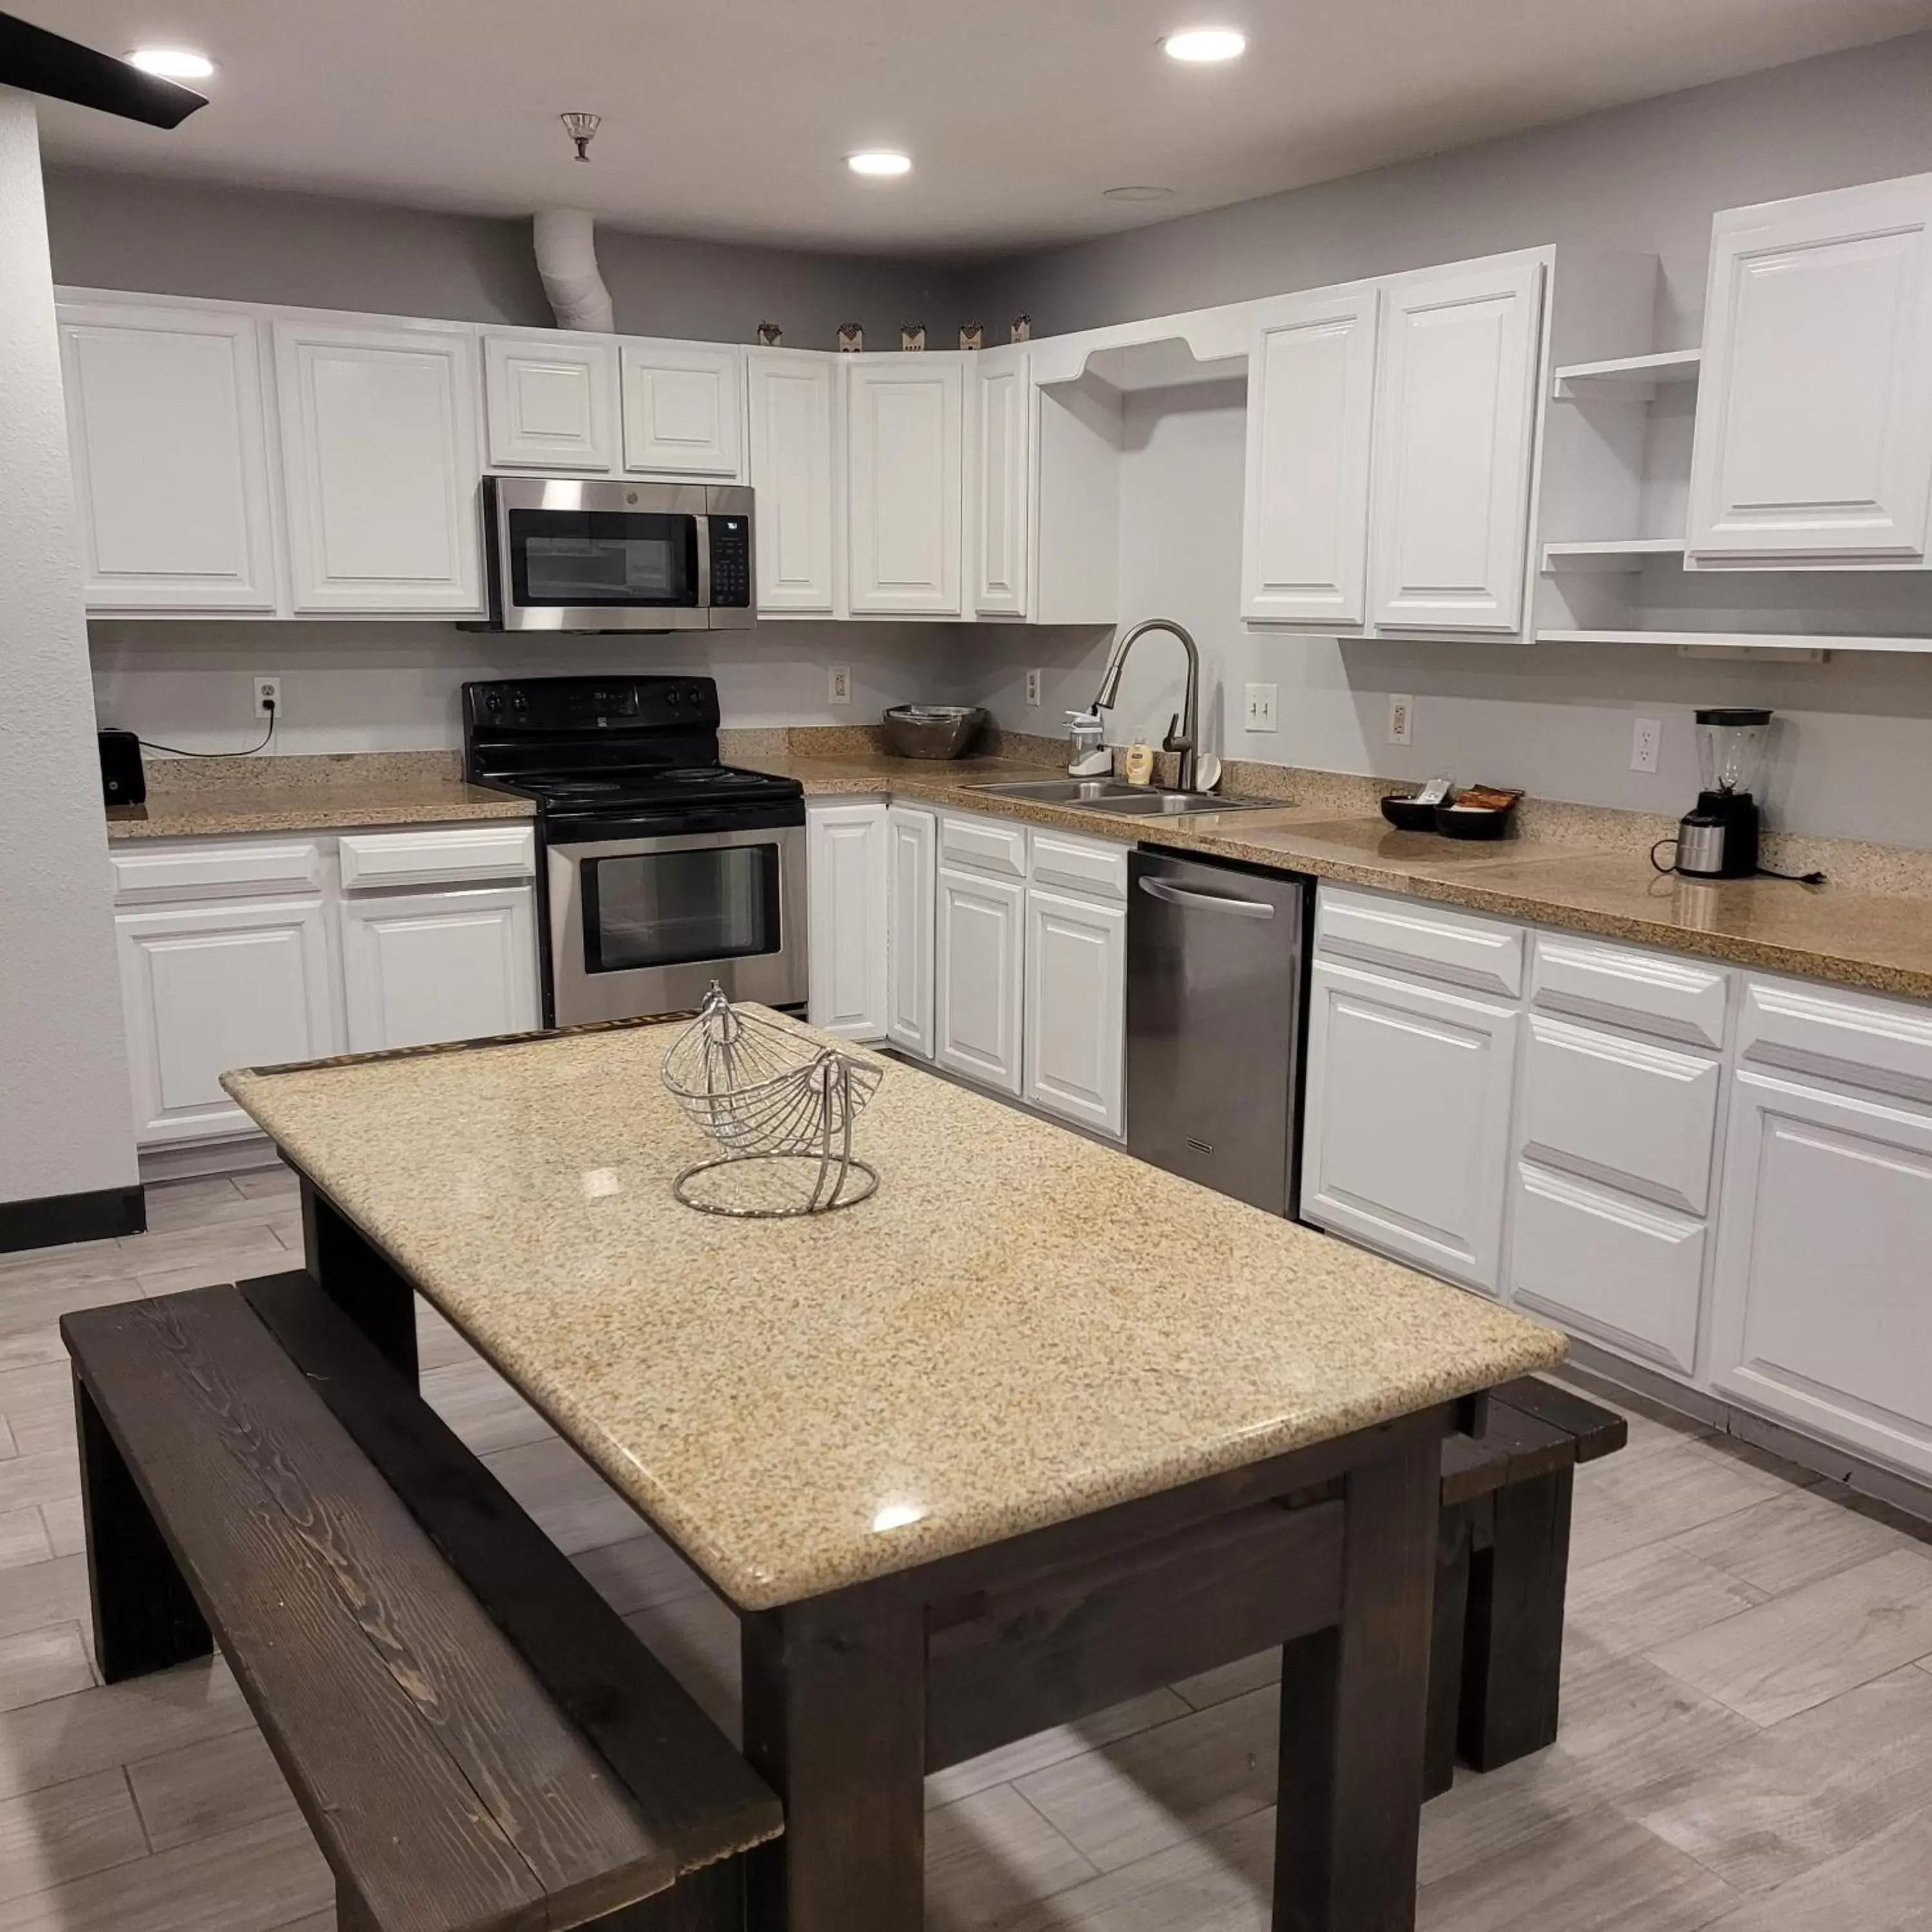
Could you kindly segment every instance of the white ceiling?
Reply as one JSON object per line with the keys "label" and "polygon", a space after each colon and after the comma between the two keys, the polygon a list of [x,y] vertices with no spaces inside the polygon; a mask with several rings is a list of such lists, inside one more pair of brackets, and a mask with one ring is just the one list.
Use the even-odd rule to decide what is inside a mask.
{"label": "white ceiling", "polygon": [[[1932,25],[1932,0],[8,0],[12,11],[113,52],[150,44],[196,46],[220,62],[208,106],[171,134],[49,103],[44,118],[47,152],[57,159],[507,216],[562,202],[632,230],[918,255],[982,254],[1108,232]],[[1229,68],[1183,68],[1158,52],[1160,35],[1188,23],[1235,23],[1251,34],[1247,57]],[[896,182],[857,179],[841,157],[868,145],[906,148],[916,170]],[[555,116],[586,108],[605,116],[590,166],[577,166]],[[1102,199],[1108,186],[1150,183],[1173,188],[1171,199],[1128,206]]]}

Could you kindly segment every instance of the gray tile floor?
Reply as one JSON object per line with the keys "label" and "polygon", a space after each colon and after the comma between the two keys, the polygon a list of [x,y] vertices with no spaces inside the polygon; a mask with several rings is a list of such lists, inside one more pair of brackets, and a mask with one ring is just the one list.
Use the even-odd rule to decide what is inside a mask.
{"label": "gray tile floor", "polygon": [[[1932,1550],[1827,1485],[1726,1442],[1636,1415],[1628,1450],[1580,1474],[1562,1736],[1553,1750],[1484,1778],[1465,1775],[1424,1814],[1420,1923],[1442,1932],[1932,1932]],[[226,1670],[217,1662],[104,1688],[92,1668],[68,1374],[54,1323],[65,1309],[270,1271],[293,1262],[300,1227],[287,1178],[276,1173],[152,1190],[152,1232],[120,1242],[0,1257],[0,1932],[326,1932],[334,1924],[329,1879]],[[1264,1932],[1271,1855],[1275,1673],[1266,1657],[1214,1672],[948,1772],[928,1784],[930,1932]],[[735,1624],[688,1570],[442,1323],[424,1318],[425,1390],[621,1612],[727,1726],[735,1725]]]}

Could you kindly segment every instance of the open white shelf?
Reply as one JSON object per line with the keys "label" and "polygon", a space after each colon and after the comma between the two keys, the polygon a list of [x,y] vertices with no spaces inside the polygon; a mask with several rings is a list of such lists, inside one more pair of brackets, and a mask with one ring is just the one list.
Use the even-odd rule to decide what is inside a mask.
{"label": "open white shelf", "polygon": [[1846,636],[1820,634],[1799,636],[1717,631],[1628,629],[1540,629],[1535,633],[1538,642],[1557,644],[1656,644],[1674,646],[1707,646],[1812,654],[1821,651],[1932,654],[1932,637]]}
{"label": "open white shelf", "polygon": [[1617,400],[1639,402],[1652,400],[1660,387],[1696,381],[1701,366],[1701,349],[1648,354],[1560,367],[1553,371],[1553,394],[1558,400]]}
{"label": "open white shelf", "polygon": [[1640,569],[1647,560],[1660,557],[1682,559],[1687,544],[1682,537],[1554,542],[1544,545],[1541,568],[1546,574],[1561,572],[1600,573],[1633,572]]}

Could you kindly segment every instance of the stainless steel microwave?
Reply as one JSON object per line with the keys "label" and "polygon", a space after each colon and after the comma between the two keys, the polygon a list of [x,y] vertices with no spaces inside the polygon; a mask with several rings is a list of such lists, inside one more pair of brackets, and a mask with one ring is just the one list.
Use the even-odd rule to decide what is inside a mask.
{"label": "stainless steel microwave", "polygon": [[756,620],[752,490],[742,486],[494,476],[484,478],[490,628],[504,630],[661,632],[749,627]]}

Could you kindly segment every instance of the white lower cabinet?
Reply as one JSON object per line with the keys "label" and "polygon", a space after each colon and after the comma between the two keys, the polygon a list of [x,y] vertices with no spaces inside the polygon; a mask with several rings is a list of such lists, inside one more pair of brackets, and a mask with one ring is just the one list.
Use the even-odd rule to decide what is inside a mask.
{"label": "white lower cabinet", "polygon": [[1494,1294],[1498,1287],[1507,1157],[1519,1013],[1495,1003],[1323,959],[1312,970],[1300,1210],[1305,1219],[1470,1286]]}
{"label": "white lower cabinet", "polygon": [[928,1060],[934,1052],[936,878],[937,824],[932,811],[896,803],[886,811],[887,854],[886,1036],[896,1048]]}
{"label": "white lower cabinet", "polygon": [[1030,1103],[1118,1138],[1124,1132],[1124,1020],[1126,910],[1125,908],[1030,888],[1026,901],[1023,1096]]}
{"label": "white lower cabinet", "polygon": [[1025,886],[1022,882],[942,866],[937,874],[936,922],[935,1059],[939,1064],[976,1082],[1017,1096],[1022,1090]]}
{"label": "white lower cabinet", "polygon": [[220,1088],[220,1075],[235,1067],[311,1060],[339,1052],[326,905],[316,898],[200,904],[118,913],[116,920],[137,1142],[148,1147],[250,1132],[253,1124]]}
{"label": "white lower cabinet", "polygon": [[848,1038],[863,1041],[886,1036],[887,808],[882,801],[813,804],[807,807],[808,1017],[812,1024]]}
{"label": "white lower cabinet", "polygon": [[353,1053],[530,1030],[540,1024],[535,908],[531,887],[521,885],[460,891],[346,898],[340,909],[347,1047]]}

